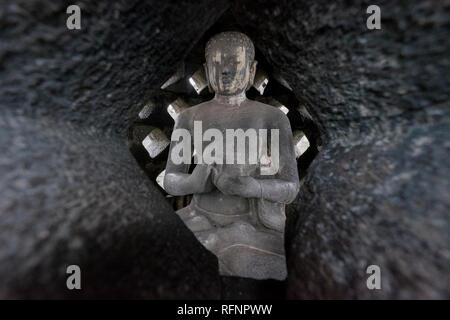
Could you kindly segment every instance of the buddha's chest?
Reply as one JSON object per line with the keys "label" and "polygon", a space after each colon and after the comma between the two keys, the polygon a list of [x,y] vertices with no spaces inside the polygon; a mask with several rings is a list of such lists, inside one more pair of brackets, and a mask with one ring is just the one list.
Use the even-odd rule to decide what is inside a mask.
{"label": "buddha's chest", "polygon": [[222,110],[213,112],[209,112],[193,119],[196,123],[196,129],[198,129],[200,124],[203,132],[209,129],[218,129],[224,133],[228,129],[243,129],[244,131],[250,129],[256,130],[263,129],[270,129],[263,117],[250,110],[235,110],[231,109],[229,110]]}

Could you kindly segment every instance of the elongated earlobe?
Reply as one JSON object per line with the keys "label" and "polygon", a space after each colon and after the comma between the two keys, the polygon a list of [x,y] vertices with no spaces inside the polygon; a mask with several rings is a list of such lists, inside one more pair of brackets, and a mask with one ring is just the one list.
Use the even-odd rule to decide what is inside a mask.
{"label": "elongated earlobe", "polygon": [[206,79],[208,87],[208,89],[210,93],[214,93],[214,91],[211,86],[210,84],[208,68],[206,63],[203,64],[203,65]]}
{"label": "elongated earlobe", "polygon": [[249,90],[252,86],[254,84],[254,80],[256,72],[257,61],[255,60],[254,60],[250,68],[249,77],[249,82],[247,87],[246,90]]}

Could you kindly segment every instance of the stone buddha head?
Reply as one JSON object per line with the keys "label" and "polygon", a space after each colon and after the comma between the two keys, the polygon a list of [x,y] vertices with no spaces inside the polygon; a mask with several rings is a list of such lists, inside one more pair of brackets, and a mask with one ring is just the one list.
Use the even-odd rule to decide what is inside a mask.
{"label": "stone buddha head", "polygon": [[257,63],[254,59],[255,51],[252,41],[245,34],[238,32],[224,32],[216,35],[207,42],[205,50],[205,54],[206,62],[204,66],[209,88],[217,94],[227,96],[232,96],[242,94],[252,86],[256,70]]}

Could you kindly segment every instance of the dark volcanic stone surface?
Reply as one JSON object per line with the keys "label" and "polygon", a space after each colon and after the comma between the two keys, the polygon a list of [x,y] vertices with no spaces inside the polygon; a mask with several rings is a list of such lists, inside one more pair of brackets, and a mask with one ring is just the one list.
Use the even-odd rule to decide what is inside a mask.
{"label": "dark volcanic stone surface", "polygon": [[[2,177],[0,211],[1,272],[0,293],[2,298],[52,298],[56,297],[79,298],[218,298],[220,294],[220,283],[218,275],[216,258],[205,250],[177,217],[162,195],[136,164],[122,140],[109,137],[95,128],[84,129],[68,124],[60,128],[45,119],[37,120],[12,116],[7,119],[1,118],[1,131],[0,142],[3,147],[1,167]],[[82,292],[66,290],[66,267],[73,264],[79,265],[82,272]]]}
{"label": "dark volcanic stone surface", "polygon": [[[160,192],[137,165],[126,145],[125,131],[131,119],[135,119],[152,90],[159,87],[171,74],[192,45],[226,8],[226,3],[216,1],[214,7],[206,1],[193,3],[173,1],[78,1],[82,11],[82,30],[69,31],[66,27],[68,1],[2,1],[0,8],[0,110],[0,144],[2,148],[0,161],[0,298],[78,298],[93,297],[142,298],[220,298],[220,279],[218,275],[216,258],[202,247],[175,214]],[[78,264],[82,271],[82,292],[66,290],[66,265]]]}
{"label": "dark volcanic stone surface", "polygon": [[[438,1],[423,1],[416,3],[405,1],[380,1],[382,30],[369,31],[365,26],[367,1],[311,1],[246,2],[234,8],[248,33],[275,69],[279,69],[320,127],[325,144],[309,169],[298,198],[289,209],[287,229],[288,270],[287,297],[295,298],[450,298],[450,228],[449,224],[450,198],[449,174],[450,170],[449,71],[449,7]],[[366,267],[374,263],[381,267],[382,291],[371,291],[366,288]]]}

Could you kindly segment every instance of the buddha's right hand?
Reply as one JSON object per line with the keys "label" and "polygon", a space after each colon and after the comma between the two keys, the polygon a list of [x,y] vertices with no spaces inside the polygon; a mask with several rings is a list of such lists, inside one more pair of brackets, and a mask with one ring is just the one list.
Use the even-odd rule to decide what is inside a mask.
{"label": "buddha's right hand", "polygon": [[190,176],[191,184],[195,190],[194,194],[195,193],[207,193],[212,191],[215,187],[212,181],[211,174],[211,166],[204,164],[197,164]]}

